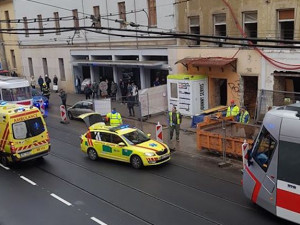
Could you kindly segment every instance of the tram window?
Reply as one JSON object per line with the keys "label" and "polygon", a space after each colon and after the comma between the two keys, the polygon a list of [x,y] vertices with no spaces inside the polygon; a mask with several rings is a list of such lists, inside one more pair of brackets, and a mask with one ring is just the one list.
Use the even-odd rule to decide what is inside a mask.
{"label": "tram window", "polygon": [[300,185],[300,178],[299,174],[300,168],[300,144],[296,143],[288,142],[284,141],[280,141],[279,143],[279,147],[278,168],[278,179],[284,181],[295,184]]}
{"label": "tram window", "polygon": [[268,168],[272,158],[274,151],[276,147],[276,141],[267,130],[265,127],[263,127],[261,132],[258,137],[257,141],[257,145],[255,147],[253,157],[255,160],[264,171],[267,171]]}

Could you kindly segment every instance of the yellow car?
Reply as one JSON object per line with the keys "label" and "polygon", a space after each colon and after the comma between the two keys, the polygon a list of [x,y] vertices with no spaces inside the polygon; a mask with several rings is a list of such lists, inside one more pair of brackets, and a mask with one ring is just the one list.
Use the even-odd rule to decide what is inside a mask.
{"label": "yellow car", "polygon": [[106,126],[102,123],[96,123],[89,127],[89,130],[81,136],[81,150],[86,153],[91,160],[97,160],[99,157],[121,161],[129,163],[135,168],[140,168],[144,166],[158,165],[166,162],[170,160],[170,151],[167,145],[156,141],[149,138],[150,135],[146,135],[140,130],[136,128],[131,128],[127,125],[123,125],[118,127],[114,127]]}

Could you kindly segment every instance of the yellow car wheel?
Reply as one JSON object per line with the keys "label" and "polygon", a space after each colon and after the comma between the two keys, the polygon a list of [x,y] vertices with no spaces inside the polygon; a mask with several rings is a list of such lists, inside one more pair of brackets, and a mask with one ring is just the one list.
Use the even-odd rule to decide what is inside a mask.
{"label": "yellow car wheel", "polygon": [[130,160],[132,167],[136,169],[139,169],[143,167],[143,163],[141,158],[137,155],[133,155]]}
{"label": "yellow car wheel", "polygon": [[91,148],[89,148],[87,153],[88,153],[89,160],[90,159],[94,161],[98,159],[98,155],[95,149]]}

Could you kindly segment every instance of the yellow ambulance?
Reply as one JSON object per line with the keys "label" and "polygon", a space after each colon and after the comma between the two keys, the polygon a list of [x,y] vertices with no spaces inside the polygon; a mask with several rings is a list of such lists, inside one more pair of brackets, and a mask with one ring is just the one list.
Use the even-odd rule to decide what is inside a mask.
{"label": "yellow ambulance", "polygon": [[35,107],[31,106],[23,106],[15,104],[9,104],[3,101],[0,105],[0,163],[5,166],[15,162],[26,161],[37,158],[47,155],[50,150],[50,141],[47,129],[46,124],[42,115],[39,110]]}

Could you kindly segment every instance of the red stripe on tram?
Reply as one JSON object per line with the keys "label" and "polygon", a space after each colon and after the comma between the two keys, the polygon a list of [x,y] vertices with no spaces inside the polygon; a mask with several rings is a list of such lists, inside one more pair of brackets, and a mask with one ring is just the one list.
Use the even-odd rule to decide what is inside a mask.
{"label": "red stripe on tram", "polygon": [[250,168],[246,167],[246,170],[251,177],[255,182],[255,186],[252,194],[252,200],[255,204],[257,201],[258,195],[261,187],[261,183],[259,181],[249,169]]}
{"label": "red stripe on tram", "polygon": [[277,189],[277,200],[276,204],[277,206],[294,212],[299,213],[300,213],[300,195],[295,193],[289,192],[281,189]]}

